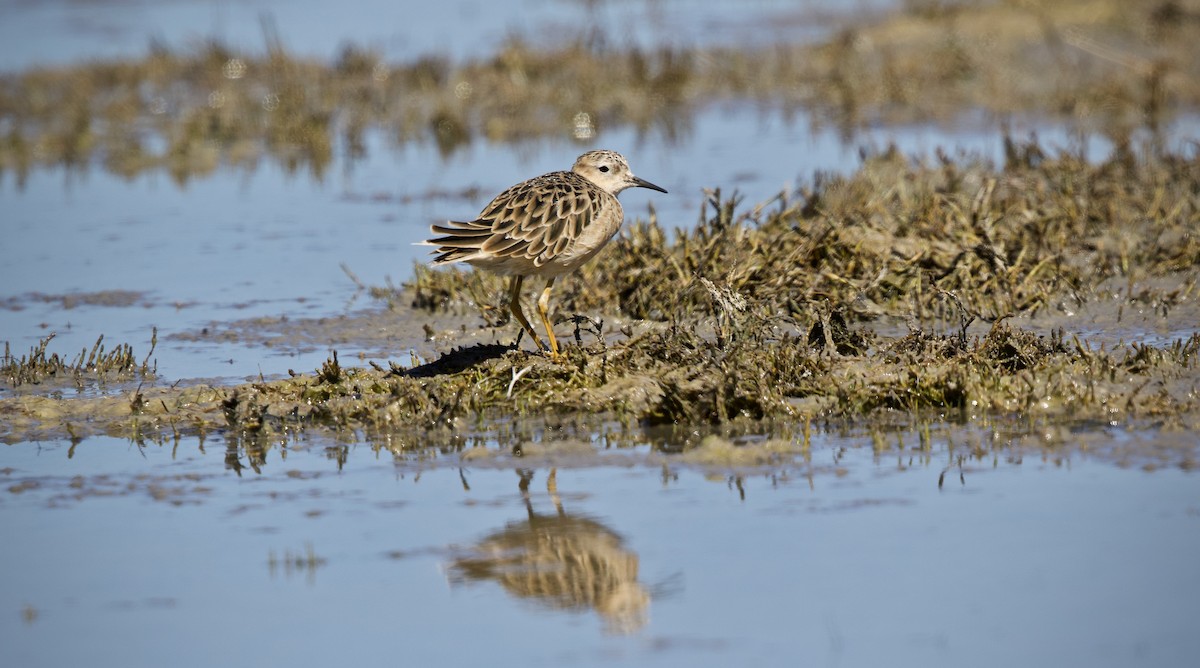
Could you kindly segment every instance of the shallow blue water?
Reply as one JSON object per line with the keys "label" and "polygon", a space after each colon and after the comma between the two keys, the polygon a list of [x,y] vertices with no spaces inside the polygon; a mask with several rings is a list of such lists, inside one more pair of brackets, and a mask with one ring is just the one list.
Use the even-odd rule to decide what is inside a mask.
{"label": "shallow blue water", "polygon": [[850,16],[895,5],[895,0],[758,0],[736,3],[699,3],[692,0],[658,0],[623,2],[579,2],[572,0],[521,0],[499,3],[476,0],[453,0],[433,3],[408,0],[172,0],[106,0],[82,2],[71,0],[0,0],[0,71],[14,71],[34,65],[61,64],[91,58],[118,58],[144,55],[153,41],[179,49],[215,40],[234,48],[263,52],[267,42],[263,23],[294,54],[331,60],[349,43],[375,50],[388,60],[406,60],[434,53],[456,59],[488,56],[511,37],[551,44],[574,37],[594,27],[624,44],[646,46],[743,45],[751,41],[759,46],[814,38]]}
{"label": "shallow blue water", "polygon": [[[545,485],[547,466],[534,466],[527,509],[513,461],[420,470],[360,445],[352,447],[341,471],[318,443],[292,446],[285,461],[272,451],[261,474],[226,469],[223,443],[210,441],[202,454],[194,441],[139,449],[109,438],[88,439],[67,459],[68,444],[26,444],[0,449],[5,494],[0,495],[0,521],[9,537],[0,548],[0,652],[7,665],[306,665],[397,662],[413,665],[605,665],[616,661],[647,665],[1095,665],[1186,665],[1200,648],[1194,621],[1200,617],[1200,490],[1193,474],[1169,469],[1149,473],[1075,455],[1056,465],[1027,452],[1022,464],[979,462],[937,484],[948,453],[938,445],[927,463],[909,453],[874,454],[865,439],[823,437],[816,440],[811,461],[733,482],[728,472],[697,470],[639,448],[629,452],[641,464],[557,469],[562,514],[620,535],[620,552],[637,560],[636,587],[650,598],[633,616],[617,619],[585,604],[573,609],[491,579],[456,579],[454,562],[491,534],[528,526],[530,507],[540,518],[560,515]],[[284,567],[284,554],[302,555],[309,547],[322,562],[313,567]],[[151,484],[185,490],[155,501]],[[41,486],[16,494],[14,487],[32,481]],[[112,494],[72,498],[88,489]]]}

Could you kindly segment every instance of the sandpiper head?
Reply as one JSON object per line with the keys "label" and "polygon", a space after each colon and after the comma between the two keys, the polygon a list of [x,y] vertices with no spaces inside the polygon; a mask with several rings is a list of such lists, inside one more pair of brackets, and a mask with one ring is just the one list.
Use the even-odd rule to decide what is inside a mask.
{"label": "sandpiper head", "polygon": [[661,187],[635,176],[630,169],[626,159],[617,152],[606,150],[595,150],[583,154],[575,161],[572,171],[588,179],[604,190],[615,195],[628,188],[635,187],[644,187],[664,193],[668,192]]}

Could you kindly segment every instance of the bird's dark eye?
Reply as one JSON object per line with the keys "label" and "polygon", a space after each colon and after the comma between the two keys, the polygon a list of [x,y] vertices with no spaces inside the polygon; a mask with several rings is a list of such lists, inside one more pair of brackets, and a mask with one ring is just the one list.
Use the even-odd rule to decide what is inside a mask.
{"label": "bird's dark eye", "polygon": [[600,166],[598,171],[605,173],[609,172],[609,167],[607,166]]}

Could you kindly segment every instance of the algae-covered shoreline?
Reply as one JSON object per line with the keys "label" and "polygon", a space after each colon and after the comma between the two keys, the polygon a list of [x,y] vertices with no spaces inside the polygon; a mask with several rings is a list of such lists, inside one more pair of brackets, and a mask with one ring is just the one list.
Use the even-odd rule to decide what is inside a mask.
{"label": "algae-covered shoreline", "polygon": [[[413,281],[398,289],[373,289],[385,310],[370,317],[423,325],[427,342],[400,346],[427,351],[395,358],[390,365],[353,366],[335,356],[315,372],[229,387],[172,387],[151,381],[127,392],[89,398],[31,395],[0,399],[5,442],[103,434],[155,439],[215,433],[270,440],[302,429],[417,447],[510,429],[509,422],[622,426],[707,425],[734,432],[791,431],[910,415],[913,420],[1010,421],[1026,424],[1141,424],[1170,429],[1196,428],[1200,334],[1194,331],[1200,219],[1198,164],[1193,156],[1150,155],[1091,164],[1069,154],[1049,154],[1037,145],[1012,142],[1010,161],[998,168],[979,161],[920,163],[888,151],[867,160],[856,174],[818,180],[786,198],[751,207],[713,191],[695,228],[666,231],[655,218],[632,220],[612,246],[563,286],[558,328],[568,344],[565,363],[553,363],[526,345],[513,347],[516,327],[506,322],[501,279],[481,272],[416,269]],[[1161,344],[1098,342],[1070,328],[1066,314],[1101,306],[1119,323],[1149,312],[1155,323],[1189,334]],[[9,356],[4,367],[9,384],[35,359]]]}
{"label": "algae-covered shoreline", "polygon": [[[194,54],[157,50],[143,59],[33,70],[0,80],[0,168],[18,179],[39,168],[106,169],[130,178],[163,169],[181,184],[217,169],[251,168],[265,156],[321,176],[337,155],[361,156],[363,132],[382,130],[394,145],[432,141],[445,156],[474,140],[513,144],[561,137],[585,141],[617,125],[672,136],[707,104],[748,99],[784,115],[801,108],[850,135],[866,124],[947,121],[975,112],[994,119],[998,138],[1008,115],[1025,114],[1065,121],[1080,134],[1102,134],[1114,150],[1102,161],[1009,135],[1001,164],[945,150],[924,161],[882,148],[850,174],[821,174],[767,202],[746,202],[726,184],[709,184],[696,223],[630,214],[620,238],[558,291],[559,336],[570,343],[564,364],[556,364],[513,343],[500,279],[487,274],[416,267],[403,287],[366,287],[379,306],[337,321],[230,322],[202,332],[173,332],[176,343],[224,336],[255,345],[286,329],[292,341],[365,340],[393,362],[368,364],[334,356],[320,369],[297,369],[291,377],[224,386],[156,376],[148,353],[125,346],[70,355],[9,350],[0,362],[0,440],[10,442],[108,435],[157,441],[219,433],[232,442],[261,444],[304,431],[416,449],[545,425],[577,425],[579,434],[608,424],[634,431],[668,425],[741,433],[787,432],[896,421],[1013,422],[1028,430],[1044,425],[1111,424],[1180,431],[1197,427],[1197,269],[1200,265],[1200,174],[1195,145],[1166,146],[1161,131],[1174,118],[1200,111],[1193,45],[1200,30],[1200,8],[1191,3],[1077,1],[1061,3],[910,3],[894,16],[844,29],[823,42],[758,51],[626,49],[593,35],[545,51],[514,41],[493,58],[456,64],[435,58],[394,65],[353,47],[332,65],[296,59],[275,43],[260,57],[212,44]],[[1119,332],[1166,331],[1164,338],[1104,334],[1105,327]],[[71,393],[100,383],[117,391]]]}

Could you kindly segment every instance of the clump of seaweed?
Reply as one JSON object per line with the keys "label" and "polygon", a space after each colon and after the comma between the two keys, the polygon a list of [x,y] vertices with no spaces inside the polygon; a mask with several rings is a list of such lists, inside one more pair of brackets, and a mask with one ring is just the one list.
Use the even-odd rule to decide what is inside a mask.
{"label": "clump of seaweed", "polygon": [[157,343],[157,332],[155,328],[152,338],[150,351],[139,363],[128,343],[119,344],[114,350],[105,350],[103,334],[99,336],[90,350],[84,349],[72,359],[53,353],[47,354],[48,345],[56,337],[53,333],[43,338],[28,354],[17,357],[12,354],[9,343],[5,342],[4,354],[0,359],[0,377],[13,387],[40,384],[52,379],[66,380],[81,389],[90,382],[109,381],[150,380],[156,376],[156,364],[151,364],[150,358]]}
{"label": "clump of seaweed", "polygon": [[[1131,166],[1118,156],[1096,165],[1064,150],[1052,156],[1035,141],[1007,140],[1015,152],[1043,155],[1035,166],[1013,159],[998,168],[969,157],[959,162],[943,154],[934,164],[912,161],[893,149],[868,157],[859,171],[845,176],[818,175],[811,183],[755,207],[743,207],[740,197],[710,190],[694,227],[665,230],[652,209],[647,218],[629,223],[612,245],[559,290],[564,308],[579,312],[622,313],[631,318],[663,322],[715,315],[712,285],[740,296],[750,307],[790,321],[819,344],[827,330],[859,322],[893,319],[938,326],[991,322],[1017,315],[1033,317],[1066,303],[1080,304],[1092,297],[1092,288],[1109,279],[1140,280],[1184,274],[1180,292],[1170,299],[1154,299],[1166,310],[1190,293],[1200,261],[1200,242],[1192,231],[1200,221],[1200,206],[1193,195],[1200,178],[1200,164],[1185,155],[1144,156]],[[490,327],[503,321],[489,314],[504,299],[500,281],[485,272],[435,271],[418,265],[408,289],[417,296],[412,305],[429,310],[475,308]],[[865,349],[867,341],[850,342],[844,353]]]}
{"label": "clump of seaweed", "polygon": [[[508,343],[482,340],[503,309],[503,286],[486,272],[418,270],[413,285],[371,292],[408,321],[426,315],[451,328],[433,331],[412,365],[343,366],[334,352],[318,371],[230,387],[147,388],[134,396],[72,399],[39,396],[0,399],[0,440],[17,440],[63,432],[74,438],[97,432],[140,437],[216,432],[226,435],[230,468],[260,467],[266,452],[302,430],[319,429],[345,440],[367,439],[406,457],[435,457],[467,447],[474,435],[519,440],[513,425],[531,422],[588,434],[600,424],[638,430],[680,427],[766,433],[820,425],[879,424],[892,416],[962,422],[1016,420],[1030,427],[1070,423],[1109,424],[1145,420],[1186,429],[1195,426],[1200,335],[1192,331],[1169,342],[1095,343],[1063,327],[1059,314],[1097,302],[1119,302],[1176,322],[1193,306],[1200,251],[1192,232],[1200,221],[1200,168],[1194,157],[1148,154],[1131,163],[1119,156],[1098,165],[1012,140],[1013,158],[1000,166],[944,156],[932,164],[907,160],[892,150],[868,158],[855,174],[819,177],[798,189],[751,208],[715,189],[707,195],[695,228],[667,230],[651,211],[565,284],[559,311],[590,314],[558,318],[575,326],[560,363]],[[492,337],[516,336],[511,325]]]}

